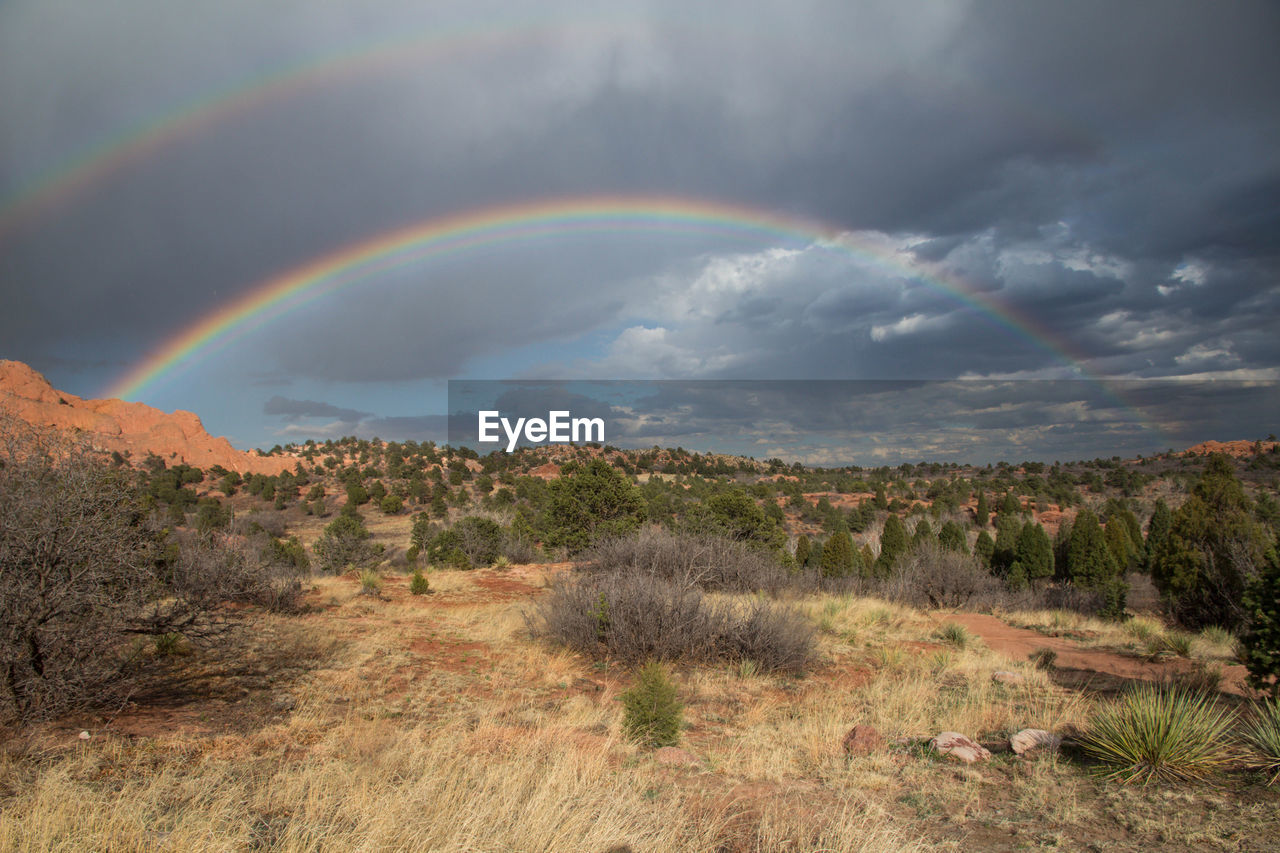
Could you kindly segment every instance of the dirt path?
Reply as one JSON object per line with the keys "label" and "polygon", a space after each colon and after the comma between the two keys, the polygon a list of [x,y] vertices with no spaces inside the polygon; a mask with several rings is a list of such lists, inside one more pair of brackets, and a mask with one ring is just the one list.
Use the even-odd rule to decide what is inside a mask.
{"label": "dirt path", "polygon": [[[1099,681],[1123,680],[1161,681],[1175,673],[1192,671],[1195,665],[1192,661],[1181,658],[1154,660],[1097,649],[1083,648],[1069,639],[1048,636],[1032,630],[1010,626],[994,616],[976,613],[956,613],[946,617],[944,621],[958,623],[980,637],[993,650],[1018,660],[1025,660],[1038,649],[1049,649],[1056,653],[1054,664],[1056,669],[1098,674],[1111,677]],[[1223,666],[1222,690],[1226,692],[1241,695],[1245,694],[1246,669],[1241,665]]]}

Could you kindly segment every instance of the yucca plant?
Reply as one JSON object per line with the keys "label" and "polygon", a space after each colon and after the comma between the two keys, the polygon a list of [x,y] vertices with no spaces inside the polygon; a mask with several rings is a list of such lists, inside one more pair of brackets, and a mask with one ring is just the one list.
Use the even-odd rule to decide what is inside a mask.
{"label": "yucca plant", "polygon": [[383,583],[382,578],[376,570],[370,569],[365,569],[360,571],[361,594],[373,596],[378,596],[382,593]]}
{"label": "yucca plant", "polygon": [[1174,654],[1180,657],[1189,658],[1191,655],[1193,636],[1187,633],[1179,631],[1168,631],[1164,637],[1164,644],[1167,649]]}
{"label": "yucca plant", "polygon": [[1280,779],[1280,700],[1262,701],[1255,706],[1255,715],[1244,722],[1241,733],[1245,742],[1253,751],[1255,755],[1254,766],[1261,770],[1269,776],[1268,785],[1273,784]]}
{"label": "yucca plant", "polygon": [[1189,781],[1208,777],[1231,763],[1235,756],[1230,737],[1234,716],[1230,711],[1219,707],[1204,693],[1153,685],[1142,685],[1107,705],[1095,714],[1081,738],[1082,748],[1101,762],[1105,777],[1126,783],[1160,781]]}
{"label": "yucca plant", "polygon": [[936,637],[943,642],[961,649],[965,648],[970,639],[970,634],[964,626],[958,623],[948,622],[941,627],[936,633]]}

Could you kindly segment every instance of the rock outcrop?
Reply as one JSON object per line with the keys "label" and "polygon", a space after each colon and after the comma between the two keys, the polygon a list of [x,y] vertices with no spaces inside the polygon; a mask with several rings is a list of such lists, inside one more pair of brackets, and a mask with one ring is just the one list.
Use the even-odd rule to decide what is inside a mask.
{"label": "rock outcrop", "polygon": [[163,412],[150,406],[113,399],[85,399],[54,389],[42,375],[22,362],[0,359],[0,409],[36,427],[52,429],[82,438],[96,449],[106,452],[116,451],[139,463],[151,452],[171,464],[182,463],[206,469],[217,464],[231,471],[272,475],[293,469],[298,460],[291,457],[269,456],[237,450],[226,438],[210,436],[196,415],[188,411]]}

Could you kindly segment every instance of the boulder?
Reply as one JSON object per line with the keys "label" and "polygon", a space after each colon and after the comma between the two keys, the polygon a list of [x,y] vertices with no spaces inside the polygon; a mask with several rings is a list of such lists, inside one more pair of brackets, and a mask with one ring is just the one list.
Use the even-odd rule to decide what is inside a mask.
{"label": "boulder", "polygon": [[1017,755],[1024,755],[1033,753],[1043,750],[1056,750],[1062,743],[1062,737],[1042,729],[1024,729],[1013,735],[1009,740],[1010,747]]}
{"label": "boulder", "polygon": [[968,737],[956,732],[942,732],[933,738],[929,744],[930,748],[943,757],[967,764],[986,761],[990,758],[991,752]]}
{"label": "boulder", "polygon": [[851,756],[858,756],[870,754],[883,748],[885,744],[885,739],[874,727],[862,724],[857,724],[847,732],[842,742],[842,747],[845,754]]}

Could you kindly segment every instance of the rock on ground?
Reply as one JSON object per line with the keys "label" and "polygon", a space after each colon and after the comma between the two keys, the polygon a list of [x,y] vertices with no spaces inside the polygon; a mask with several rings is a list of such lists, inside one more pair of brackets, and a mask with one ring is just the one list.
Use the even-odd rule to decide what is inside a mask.
{"label": "rock on ground", "polygon": [[1010,747],[1016,754],[1021,755],[1032,753],[1042,750],[1056,750],[1062,743],[1062,737],[1042,729],[1024,729],[1013,735],[1010,739]]}
{"label": "rock on ground", "polygon": [[956,732],[942,732],[933,738],[929,744],[930,748],[943,757],[969,764],[987,761],[991,755],[990,751],[966,736]]}

